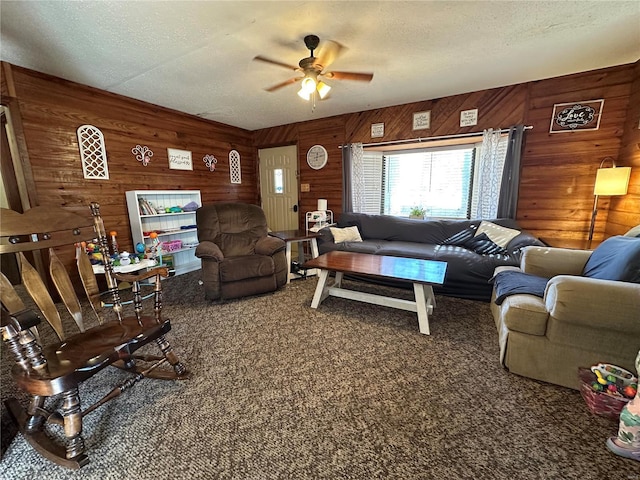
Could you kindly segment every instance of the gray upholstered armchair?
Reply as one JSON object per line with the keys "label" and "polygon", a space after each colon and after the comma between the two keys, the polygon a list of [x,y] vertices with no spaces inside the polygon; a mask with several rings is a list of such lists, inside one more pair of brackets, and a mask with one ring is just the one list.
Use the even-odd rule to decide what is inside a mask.
{"label": "gray upholstered armchair", "polygon": [[206,299],[229,299],[275,291],[287,282],[287,270],[284,241],[268,235],[266,218],[262,209],[255,205],[242,203],[221,202],[202,206],[196,211],[196,218],[199,242],[195,255],[202,260],[202,276]]}

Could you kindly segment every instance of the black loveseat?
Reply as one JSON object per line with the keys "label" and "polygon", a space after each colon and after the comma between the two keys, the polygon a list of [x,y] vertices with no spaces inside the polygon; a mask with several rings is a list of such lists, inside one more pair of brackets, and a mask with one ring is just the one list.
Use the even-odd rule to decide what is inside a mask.
{"label": "black loveseat", "polygon": [[[445,280],[443,286],[434,286],[435,293],[445,295],[476,300],[490,301],[493,286],[490,281],[497,266],[519,266],[522,247],[544,244],[527,232],[522,231],[502,246],[496,244],[483,233],[477,235],[481,220],[420,220],[384,215],[372,215],[356,213],[343,213],[334,228],[356,227],[363,241],[347,241],[335,243],[331,228],[327,227],[321,230],[318,245],[320,254],[335,250],[444,261],[448,264]],[[521,230],[513,219],[496,219],[485,221],[510,229]],[[411,287],[407,284],[395,283],[391,285]]]}

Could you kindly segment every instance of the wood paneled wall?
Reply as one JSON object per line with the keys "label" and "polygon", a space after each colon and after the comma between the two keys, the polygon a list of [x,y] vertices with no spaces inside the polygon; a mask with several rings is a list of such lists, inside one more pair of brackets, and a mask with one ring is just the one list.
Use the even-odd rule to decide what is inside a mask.
{"label": "wood paneled wall", "polygon": [[[526,122],[534,127],[527,135],[524,155],[517,217],[522,226],[533,231],[540,236],[586,239],[588,232],[594,203],[593,188],[597,169],[605,156],[618,159],[629,102],[634,71],[633,64],[538,81],[531,83]],[[599,129],[549,134],[553,104],[584,101],[604,98]],[[594,239],[603,239],[611,197],[600,197]]]}
{"label": "wood paneled wall", "polygon": [[631,88],[631,94],[623,133],[621,149],[617,158],[619,165],[632,167],[631,177],[627,196],[612,197],[606,227],[606,236],[624,234],[631,226],[640,225],[640,60],[635,65],[633,82]]}
{"label": "wood paneled wall", "polygon": [[[9,80],[14,83],[6,91],[13,91],[18,100],[25,140],[29,155],[38,203],[58,205],[88,213],[88,205],[93,201],[99,202],[106,227],[118,231],[120,247],[131,251],[132,245],[125,196],[127,190],[159,190],[192,189],[201,191],[203,203],[224,200],[242,201],[252,203],[258,203],[258,181],[251,132],[81,85],[25,69],[5,64],[11,71],[11,79],[3,78],[3,84]],[[109,180],[88,180],[83,178],[76,129],[83,124],[90,124],[100,129],[104,135],[109,169]],[[192,151],[193,171],[169,169],[167,147]],[[242,184],[230,184],[228,153],[234,148],[241,154]],[[137,144],[149,147],[154,153],[148,166],[143,166],[131,151]],[[218,161],[214,172],[210,172],[202,160],[206,154],[213,154]]]}
{"label": "wood paneled wall", "polygon": [[[309,184],[309,192],[300,192],[300,226],[304,224],[304,212],[315,210],[317,198],[328,198],[329,208],[340,214],[342,202],[342,165],[340,145],[351,142],[387,141],[475,132],[488,128],[505,128],[520,123],[535,127],[526,133],[518,211],[517,217],[523,227],[540,236],[562,236],[568,238],[586,238],[594,198],[592,192],[596,169],[604,156],[613,156],[621,164],[634,167],[628,196],[611,198],[601,197],[595,238],[620,233],[640,222],[640,168],[638,123],[640,115],[640,66],[631,64],[527,83],[263,129],[252,132],[210,121],[3,63],[2,94],[11,95],[14,106],[19,105],[38,203],[55,204],[81,210],[91,201],[100,201],[107,227],[119,231],[124,248],[132,248],[124,192],[128,190],[157,189],[200,189],[205,203],[220,200],[236,200],[259,204],[257,149],[294,144],[298,146],[300,184]],[[548,134],[554,103],[576,102],[605,98],[600,130]],[[81,124],[93,124],[104,132],[111,180],[85,180],[82,175],[76,132]],[[190,150],[193,155],[193,171],[169,170],[166,148]],[[314,144],[323,144],[329,153],[328,166],[318,171],[310,169],[306,162],[306,152]],[[242,185],[232,185],[229,179],[228,152],[237,149],[242,156]],[[137,162],[130,149],[138,144],[148,146],[155,154],[147,168]],[[413,112],[431,110],[431,129],[413,131],[412,126]],[[476,109],[479,113],[478,126],[459,128],[460,110]],[[385,137],[372,139],[369,132],[372,123],[385,123]],[[218,160],[215,172],[209,172],[202,161],[204,154],[214,154]],[[322,102],[315,110],[322,116]]]}
{"label": "wood paneled wall", "polygon": [[[533,129],[526,132],[517,218],[521,225],[539,236],[583,239],[587,237],[594,200],[593,191],[596,171],[603,157],[611,156],[619,160],[617,164],[634,166],[629,195],[622,197],[600,197],[595,239],[603,238],[607,223],[609,206],[613,204],[607,235],[622,233],[640,222],[640,204],[637,200],[640,183],[637,152],[638,132],[631,127],[637,126],[640,110],[633,113],[628,109],[633,79],[635,99],[640,95],[638,64],[614,67],[544,80],[465,94],[259,130],[254,132],[254,144],[257,148],[296,143],[299,149],[300,183],[310,183],[310,192],[300,194],[301,212],[315,209],[316,198],[328,198],[330,208],[339,214],[342,202],[341,153],[337,146],[350,142],[367,143],[478,132],[490,128],[505,128],[519,124],[532,125]],[[602,98],[605,102],[599,130],[549,134],[553,104],[585,101]],[[313,171],[306,164],[305,154],[308,148],[317,143],[323,144],[329,152],[328,165],[320,171]],[[412,126],[413,112],[431,110],[431,129],[413,131]],[[478,126],[459,127],[460,111],[478,108]],[[371,123],[385,123],[385,137],[371,139]],[[621,151],[623,133],[626,147]],[[321,115],[321,102],[316,109]]]}

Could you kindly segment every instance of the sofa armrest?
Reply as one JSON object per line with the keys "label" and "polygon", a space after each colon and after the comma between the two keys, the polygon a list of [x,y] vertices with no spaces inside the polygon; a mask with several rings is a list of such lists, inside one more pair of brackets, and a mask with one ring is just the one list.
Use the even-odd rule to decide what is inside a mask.
{"label": "sofa armrest", "polygon": [[283,250],[286,246],[286,242],[279,238],[271,236],[261,237],[256,243],[255,246],[255,253],[261,255],[271,256],[279,251]]}
{"label": "sofa armrest", "polygon": [[524,248],[521,260],[521,268],[525,273],[548,278],[558,275],[581,275],[585,265],[592,252],[589,250],[580,250],[546,247],[531,246]]}
{"label": "sofa armrest", "polygon": [[218,245],[212,242],[208,241],[201,241],[196,249],[195,254],[198,258],[205,259],[211,259],[217,261],[221,261],[225,258],[223,254]]}
{"label": "sofa armrest", "polygon": [[640,323],[637,316],[640,311],[640,285],[634,283],[614,281],[575,276],[560,275],[550,279],[547,285],[544,299],[546,308],[552,317],[560,321],[585,326],[623,332],[631,336],[635,335],[640,339]]}

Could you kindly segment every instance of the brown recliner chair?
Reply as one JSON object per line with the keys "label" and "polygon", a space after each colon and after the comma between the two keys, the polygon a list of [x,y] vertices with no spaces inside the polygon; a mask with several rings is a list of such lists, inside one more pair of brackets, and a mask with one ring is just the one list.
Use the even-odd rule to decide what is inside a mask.
{"label": "brown recliner chair", "polygon": [[261,208],[255,205],[242,203],[220,202],[203,206],[196,211],[196,218],[199,242],[195,255],[202,260],[202,278],[204,285],[206,298],[211,300],[236,298],[274,291],[286,283],[288,271],[286,263],[285,242],[278,238],[269,236],[265,214]]}

